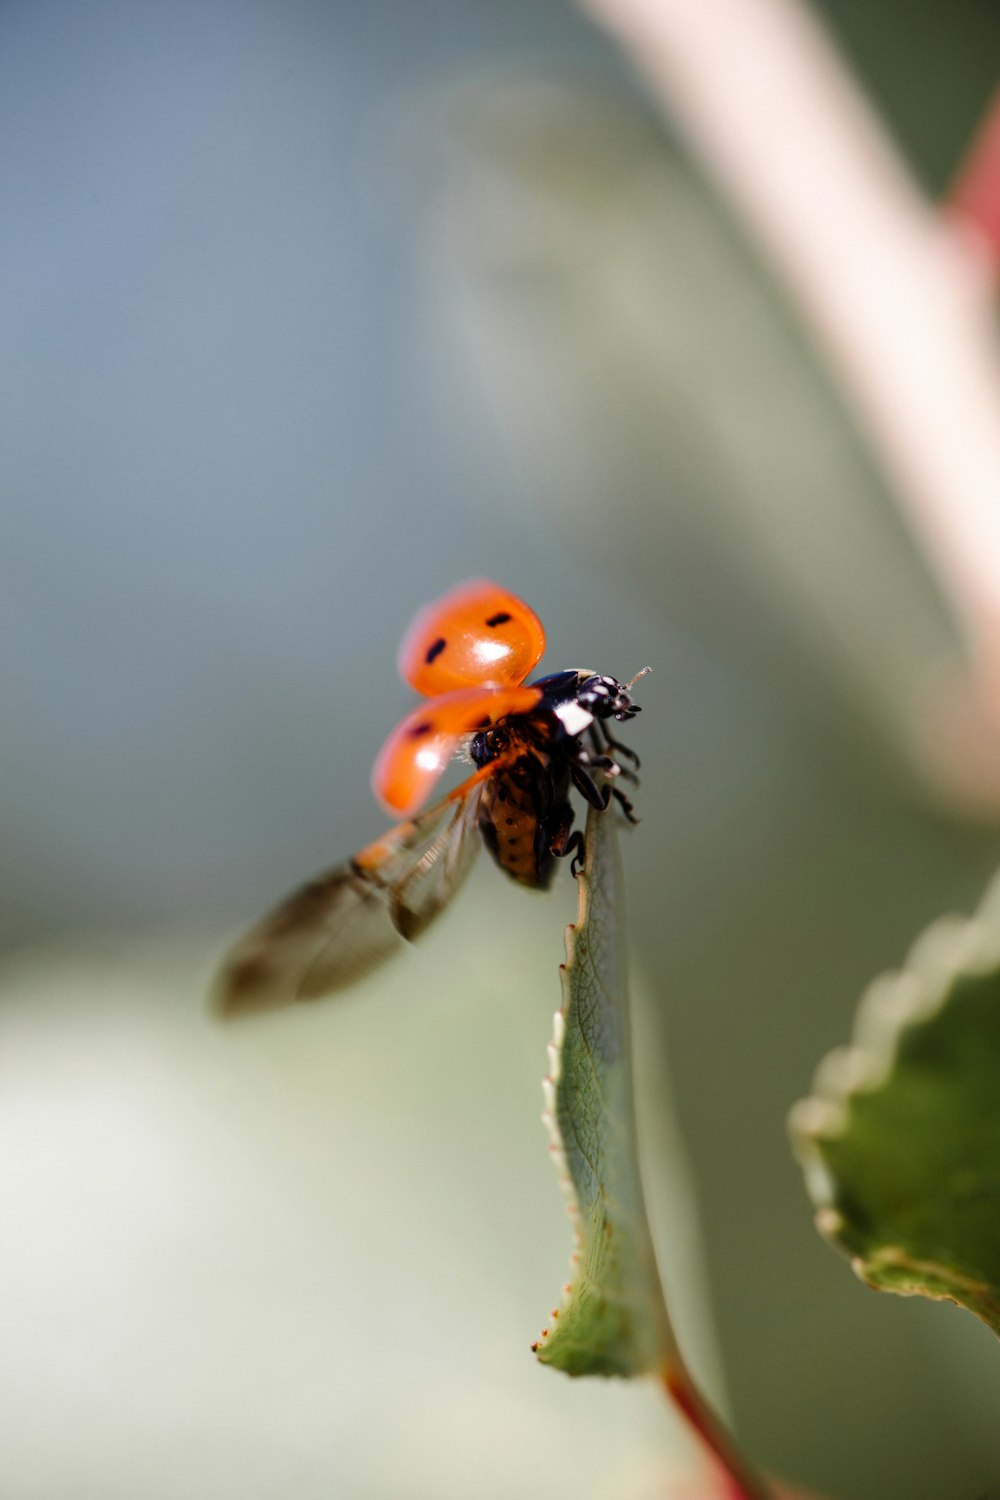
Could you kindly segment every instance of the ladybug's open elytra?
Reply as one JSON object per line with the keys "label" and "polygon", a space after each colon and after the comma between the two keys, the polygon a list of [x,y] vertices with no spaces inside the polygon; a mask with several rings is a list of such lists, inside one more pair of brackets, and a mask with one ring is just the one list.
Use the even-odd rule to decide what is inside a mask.
{"label": "ladybug's open elytra", "polygon": [[[614,798],[633,823],[633,806],[616,781],[634,781],[639,758],[611,734],[609,721],[627,721],[640,711],[628,695],[633,683],[578,668],[524,682],[546,646],[542,624],[526,604],[494,583],[479,579],[463,583],[420,612],[405,636],[398,660],[402,676],[427,699],[392,732],[377,758],[372,777],[374,791],[386,807],[407,819],[341,864],[297,890],[246,934],[229,956],[217,984],[217,1003],[222,1014],[234,1014],[327,994],[346,986],[421,934],[446,905],[466,875],[481,841],[508,876],[531,889],[548,888],[559,858],[571,855],[574,871],[582,857],[582,833],[573,830],[572,787],[593,806],[604,811]],[[477,769],[463,783],[427,811],[419,811],[454,754],[464,752]]]}

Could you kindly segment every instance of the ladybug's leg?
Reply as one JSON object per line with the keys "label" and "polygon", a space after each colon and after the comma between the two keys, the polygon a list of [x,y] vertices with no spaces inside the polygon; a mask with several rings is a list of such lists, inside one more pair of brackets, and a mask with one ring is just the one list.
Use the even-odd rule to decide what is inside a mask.
{"label": "ladybug's leg", "polygon": [[571,776],[574,784],[590,804],[600,811],[606,810],[613,795],[621,806],[628,821],[634,824],[639,820],[635,817],[633,804],[618,788],[609,786],[599,787],[593,779],[583,767],[575,763],[571,767]]}
{"label": "ladybug's leg", "polygon": [[572,856],[571,865],[571,873],[576,877],[582,866],[585,852],[584,835],[580,830],[570,832],[575,813],[568,801],[563,806],[560,819],[549,840],[549,852],[557,858]]}
{"label": "ladybug's leg", "polygon": [[628,822],[634,825],[639,822],[638,818],[635,816],[633,804],[618,788],[613,788],[612,793],[621,806]]}
{"label": "ladybug's leg", "polygon": [[[601,733],[603,727],[597,719],[587,731],[594,754],[601,759],[597,763],[610,761],[611,757],[607,755],[607,744]],[[588,752],[580,751],[581,756],[587,757]]]}
{"label": "ladybug's leg", "polygon": [[610,756],[602,752],[594,753],[581,749],[575,752],[573,759],[575,763],[582,766],[599,769],[613,776],[621,773],[616,761]]}
{"label": "ladybug's leg", "polygon": [[585,856],[585,844],[583,832],[576,830],[568,841],[564,854],[572,854],[570,867],[571,875],[575,878],[580,874],[584,864]]}
{"label": "ladybug's leg", "polygon": [[630,761],[636,770],[640,768],[641,762],[639,757],[634,750],[615,739],[608,728],[606,722],[598,719],[595,723],[595,729],[599,726],[600,732],[603,737],[605,746],[616,752],[619,756],[623,756]]}
{"label": "ladybug's leg", "polygon": [[608,757],[612,762],[615,774],[635,785],[639,785],[639,779],[634,770],[615,759]]}
{"label": "ladybug's leg", "polygon": [[583,864],[585,852],[584,834],[579,830],[569,833],[568,824],[558,844],[554,838],[550,846],[550,851],[556,858],[563,858],[571,856],[571,873],[574,877],[579,874]]}
{"label": "ladybug's leg", "polygon": [[641,765],[640,757],[632,748],[615,739],[607,730],[606,726],[602,725],[608,746],[620,756],[624,756],[631,762],[635,769],[639,769]]}
{"label": "ladybug's leg", "polygon": [[592,743],[596,746],[596,754],[581,750],[577,754],[576,759],[578,764],[600,768],[613,776],[620,776],[636,784],[638,779],[633,770],[622,764],[612,756],[607,754],[594,725],[590,731]]}
{"label": "ladybug's leg", "polygon": [[611,790],[609,786],[599,787],[583,766],[574,761],[570,768],[571,778],[574,784],[591,806],[600,811],[606,810],[611,800]]}

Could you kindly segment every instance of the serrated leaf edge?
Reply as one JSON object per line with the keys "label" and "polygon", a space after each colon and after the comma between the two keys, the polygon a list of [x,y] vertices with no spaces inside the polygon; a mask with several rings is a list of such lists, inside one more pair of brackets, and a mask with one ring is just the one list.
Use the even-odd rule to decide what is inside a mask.
{"label": "serrated leaf edge", "polygon": [[[817,1226],[826,1238],[837,1239],[843,1219],[832,1205],[835,1194],[832,1180],[820,1153],[819,1144],[842,1136],[846,1128],[850,1101],[858,1095],[877,1092],[888,1080],[896,1064],[901,1037],[908,1028],[932,1019],[944,1006],[957,980],[964,976],[981,975],[1000,968],[1000,874],[990,884],[976,913],[967,919],[954,915],[938,918],[914,941],[901,969],[878,976],[861,996],[851,1044],[829,1052],[815,1072],[812,1094],[791,1107],[788,1123],[793,1149],[805,1175],[807,1189],[817,1207]],[[861,1275],[859,1259],[851,1258],[855,1270]]]}
{"label": "serrated leaf edge", "polygon": [[[553,1036],[548,1045],[549,1070],[542,1083],[544,1107],[541,1118],[549,1137],[549,1149],[560,1187],[564,1194],[573,1234],[573,1245],[569,1259],[570,1279],[564,1284],[559,1307],[552,1310],[551,1321],[556,1321],[573,1298],[574,1282],[581,1255],[583,1236],[581,1208],[573,1182],[557,1118],[556,1095],[561,1076],[562,1054],[566,1028],[566,1015],[571,999],[569,987],[571,973],[576,961],[576,931],[586,921],[589,898],[589,885],[581,879],[577,921],[567,925],[565,933],[566,961],[560,965],[560,976],[563,993],[563,1005],[553,1015]],[[551,1336],[552,1326],[546,1326],[532,1345],[533,1352],[537,1353]]]}

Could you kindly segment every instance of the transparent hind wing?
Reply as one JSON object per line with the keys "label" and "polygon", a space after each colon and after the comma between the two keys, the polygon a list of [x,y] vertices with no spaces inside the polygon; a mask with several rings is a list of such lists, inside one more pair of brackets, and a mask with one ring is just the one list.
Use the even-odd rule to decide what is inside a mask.
{"label": "transparent hind wing", "polygon": [[231,1017],[321,997],[342,990],[388,959],[406,942],[418,938],[446,906],[467,875],[480,845],[477,822],[482,777],[478,773],[464,786],[421,815],[400,824],[348,860],[313,879],[287,897],[236,944],[223,965],[215,985],[214,1003],[218,1015]]}

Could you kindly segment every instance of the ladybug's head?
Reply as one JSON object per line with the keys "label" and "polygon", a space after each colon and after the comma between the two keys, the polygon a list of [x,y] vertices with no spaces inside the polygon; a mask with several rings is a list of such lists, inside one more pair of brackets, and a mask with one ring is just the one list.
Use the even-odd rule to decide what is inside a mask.
{"label": "ladybug's head", "polygon": [[634,717],[642,709],[631,700],[629,690],[637,679],[645,674],[651,669],[645,668],[625,685],[609,675],[592,674],[582,680],[577,691],[577,701],[599,719],[613,718],[618,721],[625,721]]}

